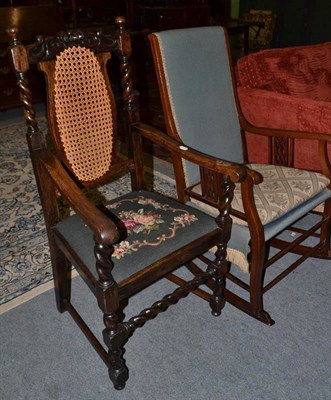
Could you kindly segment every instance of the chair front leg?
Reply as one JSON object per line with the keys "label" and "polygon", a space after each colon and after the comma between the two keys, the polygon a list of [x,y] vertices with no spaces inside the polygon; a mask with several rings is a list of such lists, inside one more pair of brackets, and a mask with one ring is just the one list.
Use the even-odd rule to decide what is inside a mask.
{"label": "chair front leg", "polygon": [[112,275],[112,271],[114,264],[110,258],[114,250],[112,246],[106,246],[96,242],[94,251],[96,258],[96,268],[99,276],[99,280],[96,285],[98,304],[104,314],[103,319],[105,327],[103,334],[104,341],[108,348],[108,368],[109,376],[113,383],[115,389],[119,390],[123,389],[128,378],[128,369],[122,356],[124,344],[129,336],[128,331],[124,325],[119,320],[118,313],[121,312],[119,299],[118,286]]}
{"label": "chair front leg", "polygon": [[269,253],[270,245],[265,242],[264,237],[258,238],[257,233],[251,240],[250,244],[251,248],[250,275],[250,301],[252,313],[258,317],[264,313],[263,297],[263,293],[264,281],[266,272],[264,266],[268,256],[266,255]]}
{"label": "chair front leg", "polygon": [[265,260],[267,251],[263,226],[262,226],[261,221],[256,208],[253,189],[254,185],[260,183],[258,175],[255,178],[256,171],[250,170],[248,177],[241,185],[241,189],[244,209],[250,233],[251,240],[250,243],[251,250],[250,277],[250,286],[249,290],[250,296],[249,307],[246,312],[261,321],[269,325],[275,324],[268,313],[263,309],[263,291],[265,271]]}
{"label": "chair front leg", "polygon": [[264,310],[263,299],[263,291],[265,272],[264,264],[265,262],[265,244],[259,246],[254,242],[255,246],[251,243],[252,250],[251,257],[252,260],[250,266],[250,307],[251,309],[250,314],[254,317],[261,321],[270,326],[274,324],[274,320],[270,317],[269,313]]}
{"label": "chair front leg", "polygon": [[110,379],[112,380],[115,389],[120,390],[124,388],[125,384],[128,379],[128,369],[125,364],[125,361],[122,356],[123,352],[123,346],[128,338],[128,332],[126,328],[123,324],[118,322],[118,317],[116,313],[112,313],[108,314],[104,314],[104,322],[106,327],[103,332],[103,337],[106,344],[108,348],[109,362],[108,370]]}
{"label": "chair front leg", "polygon": [[226,253],[227,244],[230,238],[231,233],[232,221],[230,214],[233,195],[234,184],[224,175],[221,184],[221,198],[219,202],[220,206],[220,212],[215,220],[219,228],[222,230],[221,241],[217,246],[217,250],[215,254],[215,259],[208,267],[208,272],[210,272],[215,281],[215,286],[212,294],[210,298],[210,304],[212,311],[212,315],[219,316],[225,305],[224,291],[226,286],[226,274],[229,272],[230,266],[226,258],[227,254]]}
{"label": "chair front leg", "polygon": [[226,246],[222,245],[218,245],[217,248],[215,260],[208,265],[208,271],[214,279],[215,283],[214,289],[209,301],[212,312],[212,315],[216,316],[220,315],[226,303],[224,295],[224,291],[226,286],[226,274],[229,272],[230,266],[226,259]]}

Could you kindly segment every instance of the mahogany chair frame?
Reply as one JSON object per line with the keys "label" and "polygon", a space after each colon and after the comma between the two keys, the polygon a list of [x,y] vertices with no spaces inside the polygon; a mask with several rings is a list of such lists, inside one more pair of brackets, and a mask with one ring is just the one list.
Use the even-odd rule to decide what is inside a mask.
{"label": "mahogany chair frame", "polygon": [[[263,178],[260,173],[248,167],[246,177],[241,183],[241,190],[245,214],[241,213],[231,209],[231,215],[247,221],[251,238],[250,246],[251,250],[249,264],[249,284],[237,277],[229,262],[226,278],[248,292],[248,300],[225,287],[224,296],[227,301],[244,312],[268,325],[273,325],[274,321],[264,308],[263,297],[265,293],[286,276],[310,257],[331,259],[330,241],[331,219],[331,197],[325,201],[320,221],[306,230],[291,226],[287,228],[300,235],[295,241],[289,242],[276,237],[268,241],[265,240],[264,229],[257,211],[254,199],[254,186],[262,182]],[[253,126],[248,122],[241,111],[235,84],[235,77],[227,32],[225,31],[226,44],[231,76],[234,99],[238,114],[244,162],[248,162],[245,138],[245,131],[269,137],[269,164],[293,167],[293,150],[296,139],[307,139],[318,142],[321,171],[331,182],[331,166],[326,147],[331,144],[331,135],[320,133],[305,132],[269,129]],[[181,138],[177,130],[168,89],[164,62],[156,34],[150,34],[149,37],[165,120],[166,129],[169,136],[186,145]],[[196,199],[210,206],[212,204],[207,200],[202,198],[191,187],[187,187],[182,160],[178,154],[173,153],[172,157],[176,180],[177,194],[180,201],[187,202],[191,199]],[[289,252],[299,254],[301,257],[290,265],[267,284],[264,283],[267,269]],[[301,244],[310,236],[316,237],[320,240],[317,245],[311,247]],[[183,284],[183,280],[173,274],[169,277],[177,284]],[[274,256],[269,257],[270,245],[280,250]],[[200,291],[198,295],[208,301],[210,294],[205,291]],[[188,264],[187,267],[191,272],[199,274],[199,270]],[[209,180],[210,190],[217,187],[217,182]],[[331,184],[327,187],[331,189]],[[203,260],[207,261],[203,256]]]}
{"label": "mahogany chair frame", "polygon": [[[139,122],[139,115],[133,94],[130,35],[125,29],[125,19],[119,16],[116,20],[116,34],[110,35],[77,31],[61,32],[51,38],[38,37],[35,44],[24,47],[19,40],[17,28],[13,27],[7,30],[11,38],[10,53],[23,107],[27,129],[26,136],[41,200],[48,237],[53,271],[57,307],[60,313],[68,311],[107,366],[110,377],[116,389],[123,389],[128,378],[128,370],[122,356],[123,346],[134,331],[178,301],[207,281],[212,281],[214,290],[209,300],[213,315],[219,315],[225,303],[223,293],[226,264],[226,244],[229,239],[231,227],[230,208],[233,192],[234,183],[243,180],[246,174],[246,167],[204,155],[192,149],[181,147],[177,141]],[[203,176],[214,174],[220,184],[211,201],[219,211],[213,230],[119,282],[112,276],[117,263],[112,257],[114,245],[121,236],[121,226],[113,214],[98,207],[87,197],[82,189],[101,184],[124,168],[130,172],[133,190],[145,189],[142,144],[142,136],[199,165]],[[118,55],[126,127],[129,158],[124,158],[113,149],[114,155],[108,170],[101,177],[86,181],[77,178],[68,160],[61,141],[54,106],[54,64],[58,54],[74,46],[82,46],[94,52],[105,79],[114,118],[116,105],[106,68],[111,52]],[[208,268],[148,308],[125,322],[120,319],[122,306],[129,297],[167,275],[185,263],[192,263],[196,257],[208,251],[213,246],[217,246],[216,257],[208,263]],[[92,274],[57,228],[62,218],[58,202],[60,195],[93,233],[96,275]],[[104,327],[103,336],[107,350],[97,339],[72,304],[68,274],[71,264],[75,266],[79,274],[94,294],[103,315]],[[36,63],[46,76],[49,130],[56,150],[48,148],[48,142],[38,126],[27,75],[30,63]],[[211,196],[206,192],[206,198]],[[113,124],[116,128],[116,119]]]}

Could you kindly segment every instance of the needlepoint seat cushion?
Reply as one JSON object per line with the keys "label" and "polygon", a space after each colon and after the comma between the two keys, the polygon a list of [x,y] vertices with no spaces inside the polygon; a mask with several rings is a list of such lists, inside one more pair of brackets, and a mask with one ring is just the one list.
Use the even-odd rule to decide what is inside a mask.
{"label": "needlepoint seat cushion", "polygon": [[[123,280],[147,266],[157,261],[217,228],[214,218],[198,210],[154,193],[139,191],[127,194],[107,203],[106,207],[119,218],[123,226],[124,235],[119,242],[115,244],[112,258],[115,264],[113,275],[117,282]],[[59,223],[55,228],[56,233],[71,245],[74,250],[96,278],[95,257],[93,253],[94,243],[92,232],[77,215],[72,215]]]}

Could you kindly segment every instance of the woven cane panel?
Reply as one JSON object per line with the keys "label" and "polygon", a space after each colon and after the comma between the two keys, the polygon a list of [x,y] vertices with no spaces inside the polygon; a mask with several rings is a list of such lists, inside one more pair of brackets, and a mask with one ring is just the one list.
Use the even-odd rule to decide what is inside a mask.
{"label": "woven cane panel", "polygon": [[55,112],[61,140],[66,157],[72,170],[80,181],[92,181],[101,177],[108,171],[111,162],[113,129],[111,105],[105,81],[98,61],[91,50],[79,47],[73,47],[65,50],[57,57],[55,69]]}

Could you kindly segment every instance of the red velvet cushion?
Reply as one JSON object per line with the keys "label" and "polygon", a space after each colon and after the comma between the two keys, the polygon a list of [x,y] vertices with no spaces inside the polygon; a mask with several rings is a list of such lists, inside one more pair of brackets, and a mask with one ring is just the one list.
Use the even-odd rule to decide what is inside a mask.
{"label": "red velvet cushion", "polygon": [[298,97],[331,102],[331,42],[321,44],[306,46],[291,47],[287,48],[266,50],[252,54],[239,59],[237,66],[240,85],[247,87],[263,89]]}
{"label": "red velvet cushion", "polygon": [[[331,134],[331,102],[314,101],[309,99],[300,99],[292,96],[271,92],[264,90],[239,87],[238,94],[240,103],[243,113],[249,122],[256,126],[269,128],[326,133]],[[298,139],[295,144],[295,154],[294,165],[299,168],[318,170],[320,169],[318,158],[318,148],[317,141],[304,140]],[[266,137],[246,133],[249,162],[267,162],[268,150],[268,142]],[[331,145],[328,146],[329,159],[331,160]]]}

